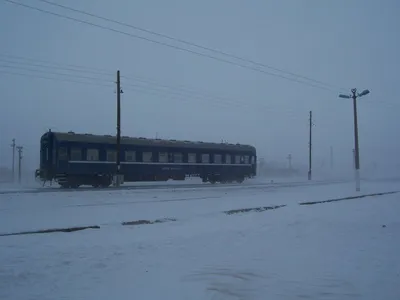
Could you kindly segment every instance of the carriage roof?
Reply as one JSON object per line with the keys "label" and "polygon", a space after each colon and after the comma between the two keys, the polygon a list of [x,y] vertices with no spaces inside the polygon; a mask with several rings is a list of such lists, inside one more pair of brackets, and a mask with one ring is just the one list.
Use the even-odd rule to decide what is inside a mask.
{"label": "carriage roof", "polygon": [[[240,151],[248,151],[255,152],[256,150],[254,146],[241,144],[219,143],[214,143],[198,141],[178,140],[156,139],[136,137],[121,136],[121,145],[151,146],[152,147],[156,146],[176,148],[206,149],[211,150]],[[52,132],[58,141],[63,141],[85,143],[110,144],[116,144],[116,136],[108,135],[81,134],[70,132]]]}

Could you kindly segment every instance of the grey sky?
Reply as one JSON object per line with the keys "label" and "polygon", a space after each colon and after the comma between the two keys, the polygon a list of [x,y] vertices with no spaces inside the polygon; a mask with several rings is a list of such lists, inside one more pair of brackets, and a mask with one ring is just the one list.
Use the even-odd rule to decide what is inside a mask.
{"label": "grey sky", "polygon": [[[112,32],[66,20],[14,5],[0,0],[0,36],[2,43],[0,50],[0,165],[9,165],[11,154],[10,142],[13,137],[26,148],[26,163],[33,168],[37,166],[39,136],[50,127],[54,130],[111,134],[115,134],[115,74],[117,69],[121,69],[122,81],[122,131],[123,135],[167,138],[248,143],[257,146],[259,157],[284,161],[288,153],[292,153],[294,162],[307,163],[308,139],[308,113],[311,109],[315,118],[314,137],[315,158],[319,161],[329,157],[329,146],[334,146],[336,159],[349,166],[353,144],[353,114],[351,101],[337,98],[337,94],[353,87],[370,89],[371,94],[359,101],[360,150],[362,162],[373,161],[383,164],[391,161],[400,162],[396,156],[400,149],[397,137],[399,103],[397,89],[400,46],[399,2],[394,0],[274,1],[205,0],[201,1],[173,0],[108,0],[53,1],[223,51],[326,82],[338,87],[334,92],[322,90],[147,42]],[[110,75],[82,73],[10,63],[12,59],[2,54],[55,62],[63,66],[70,64],[108,70]],[[34,0],[14,0],[27,4],[165,42],[170,41],[53,7]],[[160,84],[189,88],[212,95],[212,99],[204,97],[155,92],[159,87],[139,82],[134,78],[147,78]],[[99,78],[110,83],[106,86],[87,85],[60,81],[64,79],[86,81],[85,79],[48,74],[48,72],[66,73]],[[57,81],[12,75],[4,72],[31,74],[57,78]],[[32,68],[34,72],[16,68]],[[134,85],[142,86],[139,93]]]}

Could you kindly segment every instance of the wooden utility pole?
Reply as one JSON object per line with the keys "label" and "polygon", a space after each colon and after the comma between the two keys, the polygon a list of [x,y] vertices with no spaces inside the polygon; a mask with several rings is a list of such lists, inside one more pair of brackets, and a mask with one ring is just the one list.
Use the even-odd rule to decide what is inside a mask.
{"label": "wooden utility pole", "polygon": [[120,130],[121,123],[121,114],[120,97],[121,93],[120,80],[120,72],[118,69],[117,74],[117,135],[116,156],[116,173],[115,184],[118,188],[120,185],[120,149],[121,129]]}
{"label": "wooden utility pole", "polygon": [[312,178],[312,111],[310,111],[309,114],[310,118],[309,116],[309,167],[308,176],[308,180],[311,180]]}
{"label": "wooden utility pole", "polygon": [[18,182],[21,183],[21,168],[22,154],[23,146],[18,146],[16,147],[18,150]]}
{"label": "wooden utility pole", "polygon": [[12,182],[16,181],[15,180],[15,150],[16,146],[15,139],[16,138],[12,139],[12,143],[11,146],[13,150],[12,151]]}

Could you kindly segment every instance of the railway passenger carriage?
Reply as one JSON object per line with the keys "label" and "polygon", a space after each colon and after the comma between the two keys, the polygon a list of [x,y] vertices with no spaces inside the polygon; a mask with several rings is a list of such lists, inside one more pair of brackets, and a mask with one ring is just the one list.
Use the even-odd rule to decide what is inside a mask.
{"label": "railway passenger carriage", "polygon": [[[240,182],[256,175],[256,150],[253,146],[237,144],[197,142],[126,137],[122,136],[120,146],[120,172],[123,176],[124,182],[145,181],[185,180],[187,176],[198,176],[205,182],[215,183]],[[42,135],[40,143],[40,166],[35,175],[44,181],[56,181],[63,187],[78,187],[82,185],[91,185],[95,187],[108,187],[112,182],[113,176],[116,172],[116,162],[117,156],[115,136],[56,132],[50,131]]]}

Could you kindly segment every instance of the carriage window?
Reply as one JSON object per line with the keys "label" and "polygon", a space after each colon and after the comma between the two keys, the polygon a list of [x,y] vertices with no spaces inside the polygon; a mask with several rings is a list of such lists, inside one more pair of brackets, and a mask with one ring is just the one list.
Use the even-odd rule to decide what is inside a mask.
{"label": "carriage window", "polygon": [[240,164],[241,160],[241,156],[240,155],[236,155],[235,158],[235,164]]}
{"label": "carriage window", "polygon": [[142,157],[142,161],[145,162],[151,162],[152,160],[152,152],[143,152]]}
{"label": "carriage window", "polygon": [[251,156],[250,159],[250,163],[253,164],[255,163],[255,156]]}
{"label": "carriage window", "polygon": [[59,160],[67,160],[67,149],[65,148],[59,148]]}
{"label": "carriage window", "polygon": [[231,164],[231,155],[230,154],[226,154],[225,159],[225,163],[227,164]]}
{"label": "carriage window", "polygon": [[107,161],[110,161],[115,162],[117,158],[117,152],[114,150],[108,150],[107,153]]}
{"label": "carriage window", "polygon": [[134,151],[125,151],[125,161],[131,162],[135,162],[136,160],[136,152]]}
{"label": "carriage window", "polygon": [[222,159],[222,155],[220,154],[214,154],[214,163],[219,164],[221,163]]}
{"label": "carriage window", "polygon": [[249,164],[249,156],[247,155],[245,156],[244,157],[244,162],[245,164]]}
{"label": "carriage window", "polygon": [[201,161],[203,163],[209,163],[209,154],[202,154]]}
{"label": "carriage window", "polygon": [[87,152],[87,160],[90,161],[95,161],[99,160],[99,153],[98,149],[88,149]]}
{"label": "carriage window", "polygon": [[78,161],[82,160],[82,153],[81,149],[76,148],[72,148],[71,151],[70,155],[70,159],[73,161]]}
{"label": "carriage window", "polygon": [[160,152],[159,155],[159,162],[166,163],[168,162],[168,154],[165,152]]}
{"label": "carriage window", "polygon": [[174,162],[177,163],[182,163],[183,161],[183,154],[181,153],[174,153]]}
{"label": "carriage window", "polygon": [[194,153],[189,153],[188,156],[188,163],[196,163],[196,154]]}

